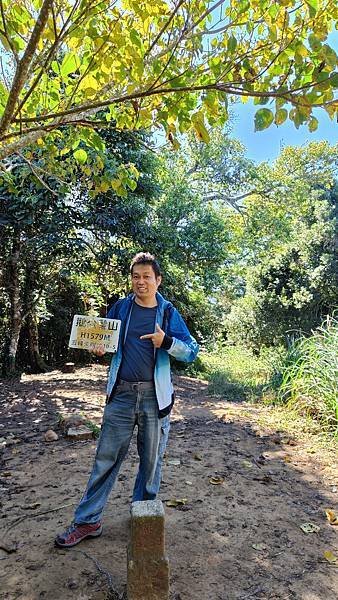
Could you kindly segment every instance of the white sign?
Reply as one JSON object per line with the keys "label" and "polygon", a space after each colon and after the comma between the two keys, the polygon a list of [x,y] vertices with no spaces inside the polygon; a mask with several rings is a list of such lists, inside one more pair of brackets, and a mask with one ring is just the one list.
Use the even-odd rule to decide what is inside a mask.
{"label": "white sign", "polygon": [[69,343],[69,347],[74,348],[83,349],[91,351],[100,348],[107,352],[115,352],[117,351],[121,321],[116,319],[93,317],[86,315],[75,315],[73,319],[72,328]]}

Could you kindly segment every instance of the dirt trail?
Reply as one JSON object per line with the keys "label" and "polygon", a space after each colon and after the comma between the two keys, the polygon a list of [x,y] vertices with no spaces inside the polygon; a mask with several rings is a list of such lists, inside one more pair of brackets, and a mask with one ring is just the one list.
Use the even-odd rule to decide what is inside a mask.
{"label": "dirt trail", "polygon": [[[309,454],[302,438],[292,439],[284,434],[262,427],[260,417],[269,408],[230,402],[208,396],[205,382],[185,377],[176,377],[177,401],[172,419],[172,428],[163,471],[162,501],[186,498],[186,503],[176,508],[166,507],[167,550],[171,569],[171,600],[335,600],[338,596],[338,566],[325,561],[323,551],[330,550],[338,556],[338,528],[326,522],[324,508],[337,508],[337,483],[333,480],[334,467],[324,455]],[[126,580],[126,552],[130,498],[138,461],[134,440],[105,513],[103,536],[97,540],[87,540],[69,551],[54,549],[54,535],[71,521],[74,507],[83,491],[92,462],[96,442],[70,442],[60,434],[58,442],[46,443],[42,436],[47,429],[56,427],[58,413],[82,412],[99,425],[103,407],[106,369],[100,365],[76,370],[75,374],[64,374],[58,371],[38,376],[24,376],[20,383],[2,384],[0,437],[14,436],[14,443],[0,450],[0,510],[1,514],[0,553],[0,600],[117,600],[123,593]],[[308,521],[321,528],[317,533],[305,534],[299,527]],[[219,486],[210,483],[211,477],[225,479]]]}

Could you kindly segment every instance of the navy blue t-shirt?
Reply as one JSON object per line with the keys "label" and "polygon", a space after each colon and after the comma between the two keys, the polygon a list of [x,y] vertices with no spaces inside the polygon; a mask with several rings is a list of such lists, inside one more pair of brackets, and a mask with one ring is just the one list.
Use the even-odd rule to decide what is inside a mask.
{"label": "navy blue t-shirt", "polygon": [[154,332],[157,306],[150,308],[140,306],[134,302],[132,307],[127,336],[124,344],[123,351],[122,363],[119,375],[120,379],[133,382],[138,381],[152,381],[154,377],[154,347],[151,339],[140,340],[140,336]]}

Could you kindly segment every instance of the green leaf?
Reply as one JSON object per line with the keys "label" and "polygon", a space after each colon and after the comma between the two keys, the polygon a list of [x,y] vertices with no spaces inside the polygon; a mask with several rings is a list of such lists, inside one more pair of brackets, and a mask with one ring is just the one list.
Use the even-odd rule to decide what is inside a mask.
{"label": "green leaf", "polygon": [[269,98],[261,97],[255,97],[253,102],[254,102],[255,105],[263,105],[267,104],[270,100]]}
{"label": "green leaf", "polygon": [[231,35],[228,40],[227,43],[227,48],[228,52],[233,53],[235,50],[237,46],[237,39],[232,35]]}
{"label": "green leaf", "polygon": [[319,52],[319,51],[321,48],[321,43],[319,39],[313,34],[310,34],[308,38],[308,41],[311,48],[314,52]]}
{"label": "green leaf", "polygon": [[317,11],[318,9],[318,0],[306,0],[306,3],[315,10]]}
{"label": "green leaf", "polygon": [[79,65],[79,61],[75,54],[73,53],[69,53],[64,56],[60,69],[61,69],[61,74],[62,76],[66,76],[75,71],[76,71]]}
{"label": "green leaf", "polygon": [[23,24],[28,23],[30,19],[30,15],[26,9],[22,6],[14,6],[13,11],[15,12],[17,20],[21,23]]}
{"label": "green leaf", "polygon": [[134,180],[130,178],[127,178],[125,184],[132,190],[130,191],[134,191],[135,190],[137,186],[137,182]]}
{"label": "green leaf", "polygon": [[3,106],[5,106],[7,101],[8,96],[8,92],[2,82],[0,82],[0,104]]}
{"label": "green leaf", "polygon": [[268,109],[264,108],[257,110],[254,120],[255,122],[255,131],[259,131],[263,130],[267,128],[272,124],[274,120],[274,116],[272,111]]}
{"label": "green leaf", "polygon": [[318,122],[317,118],[313,117],[312,116],[309,122],[308,127],[308,128],[310,132],[313,132],[317,130],[318,126]]}
{"label": "green leaf", "polygon": [[329,116],[331,120],[335,119],[337,115],[338,118],[338,113],[337,109],[334,104],[332,104],[324,107],[325,110]]}
{"label": "green leaf", "polygon": [[336,68],[337,62],[337,58],[338,60],[337,54],[334,49],[329,46],[328,44],[324,44],[321,51],[320,55],[331,68]]}
{"label": "green leaf", "polygon": [[6,37],[2,34],[0,34],[0,39],[2,44],[7,51],[10,51],[11,49],[11,48]]}
{"label": "green leaf", "polygon": [[278,126],[285,122],[288,116],[288,112],[286,109],[282,108],[276,111],[274,123]]}
{"label": "green leaf", "polygon": [[318,8],[318,0],[306,0],[307,5],[308,3],[309,9],[309,13],[311,18],[312,18],[316,15]]}
{"label": "green leaf", "polygon": [[307,117],[304,111],[300,108],[294,108],[290,110],[289,114],[289,118],[293,121],[296,128],[297,129],[299,129],[300,125],[304,123],[307,119]]}
{"label": "green leaf", "polygon": [[332,73],[330,76],[330,86],[334,88],[338,88],[338,73]]}
{"label": "green leaf", "polygon": [[52,61],[51,66],[52,69],[55,74],[60,75],[60,64],[56,61]]}
{"label": "green leaf", "polygon": [[84,164],[87,160],[88,156],[86,151],[82,149],[77,149],[73,154],[74,158],[81,164]]}
{"label": "green leaf", "polygon": [[79,85],[79,89],[83,89],[88,97],[95,95],[98,89],[98,83],[94,76],[90,74],[87,74],[82,80]]}
{"label": "green leaf", "polygon": [[273,3],[271,7],[268,10],[269,15],[274,19],[277,17],[279,10],[278,4],[277,3]]}
{"label": "green leaf", "polygon": [[133,28],[130,32],[130,38],[133,43],[141,49],[143,49],[143,44],[138,31],[134,29]]}
{"label": "green leaf", "polygon": [[209,143],[210,139],[210,136],[205,126],[203,113],[199,111],[193,115],[191,119],[196,133],[199,140],[204,142],[205,143]]}

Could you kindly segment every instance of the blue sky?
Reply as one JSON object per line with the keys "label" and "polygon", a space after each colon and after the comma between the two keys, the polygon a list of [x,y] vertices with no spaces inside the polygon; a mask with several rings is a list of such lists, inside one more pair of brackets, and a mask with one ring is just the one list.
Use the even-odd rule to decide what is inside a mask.
{"label": "blue sky", "polygon": [[282,147],[290,145],[299,146],[312,141],[327,140],[332,144],[338,143],[338,125],[336,121],[330,119],[325,110],[319,108],[314,110],[314,114],[319,122],[318,128],[315,132],[311,133],[306,125],[303,125],[297,130],[291,121],[287,121],[278,127],[274,124],[264,131],[254,132],[254,117],[255,113],[260,107],[250,101],[246,104],[239,104],[232,105],[231,110],[233,117],[232,121],[233,125],[232,133],[232,137],[240,140],[247,148],[247,156],[257,162],[273,160],[278,156]]}

